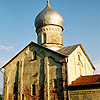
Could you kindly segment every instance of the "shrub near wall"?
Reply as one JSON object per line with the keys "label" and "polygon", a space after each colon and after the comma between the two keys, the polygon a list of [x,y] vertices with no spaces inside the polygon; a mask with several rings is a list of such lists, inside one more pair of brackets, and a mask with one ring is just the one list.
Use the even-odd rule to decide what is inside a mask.
{"label": "shrub near wall", "polygon": [[2,100],[2,95],[0,93],[0,100]]}

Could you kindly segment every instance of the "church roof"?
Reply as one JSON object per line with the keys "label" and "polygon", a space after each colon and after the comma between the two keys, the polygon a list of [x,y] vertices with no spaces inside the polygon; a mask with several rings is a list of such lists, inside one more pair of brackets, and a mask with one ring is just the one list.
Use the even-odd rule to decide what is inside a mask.
{"label": "church roof", "polygon": [[75,45],[64,47],[56,51],[59,53],[66,56],[70,55],[77,47],[81,45],[82,44],[79,44]]}
{"label": "church roof", "polygon": [[99,85],[100,87],[100,75],[91,75],[87,76],[81,76],[74,81],[72,81],[72,82],[69,86],[69,88],[74,87],[78,87],[86,86],[90,85],[88,86],[93,85],[91,86],[95,85]]}

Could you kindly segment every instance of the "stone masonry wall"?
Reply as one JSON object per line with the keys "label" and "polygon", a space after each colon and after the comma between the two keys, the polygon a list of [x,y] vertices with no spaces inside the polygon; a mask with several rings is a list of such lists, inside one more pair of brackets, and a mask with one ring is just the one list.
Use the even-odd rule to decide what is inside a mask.
{"label": "stone masonry wall", "polygon": [[[32,46],[28,47],[19,55],[5,67],[4,84],[4,100],[63,100],[64,96],[62,76],[62,65],[61,61],[63,58],[56,54],[52,54],[52,52],[48,52],[44,49],[42,47],[42,49],[35,46]],[[35,95],[32,94],[33,89],[32,88],[33,83],[35,86]],[[56,88],[55,85],[55,83],[56,84]],[[55,82],[56,80],[56,83]]]}
{"label": "stone masonry wall", "polygon": [[70,96],[69,95],[70,99],[68,100],[99,100],[100,98],[100,89],[90,89],[88,90],[73,90],[69,91],[69,94]]}

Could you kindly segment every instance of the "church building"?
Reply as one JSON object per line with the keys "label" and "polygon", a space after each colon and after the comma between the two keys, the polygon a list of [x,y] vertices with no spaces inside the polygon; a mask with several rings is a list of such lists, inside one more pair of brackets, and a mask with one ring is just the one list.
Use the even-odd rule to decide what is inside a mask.
{"label": "church building", "polygon": [[6,64],[1,68],[5,68],[4,77],[4,100],[100,100],[100,75],[94,75],[95,68],[85,51],[81,44],[78,44],[65,47],[63,45],[63,39],[62,35],[64,22],[63,17],[56,11],[52,8],[48,0],[47,3],[46,7],[39,13],[35,19],[35,24],[37,36],[37,43],[33,42],[30,43],[14,57]]}

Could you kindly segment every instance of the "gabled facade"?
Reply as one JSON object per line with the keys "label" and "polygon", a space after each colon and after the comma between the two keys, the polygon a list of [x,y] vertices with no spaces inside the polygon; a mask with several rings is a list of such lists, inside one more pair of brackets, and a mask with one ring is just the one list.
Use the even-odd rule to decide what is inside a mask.
{"label": "gabled facade", "polygon": [[79,45],[76,45],[65,47],[61,49],[58,50],[57,52],[58,52],[69,57],[66,58],[66,60],[68,63],[67,64],[68,78],[68,85],[72,83],[71,82],[75,80],[77,78],[81,76],[92,75],[94,74],[95,68],[92,63],[91,61],[84,50],[81,44],[77,44]]}
{"label": "gabled facade", "polygon": [[[66,77],[63,76],[62,77],[62,72],[63,68],[65,68],[63,60],[64,60],[64,56],[48,49],[32,42],[9,62],[4,66],[5,70],[4,79],[4,100],[39,100],[37,99],[46,100],[55,100],[56,98],[59,99],[63,98],[64,100],[64,95],[67,96],[64,94],[67,90],[63,90],[63,85],[66,84]],[[64,70],[63,72],[65,76],[66,76],[66,74]]]}

